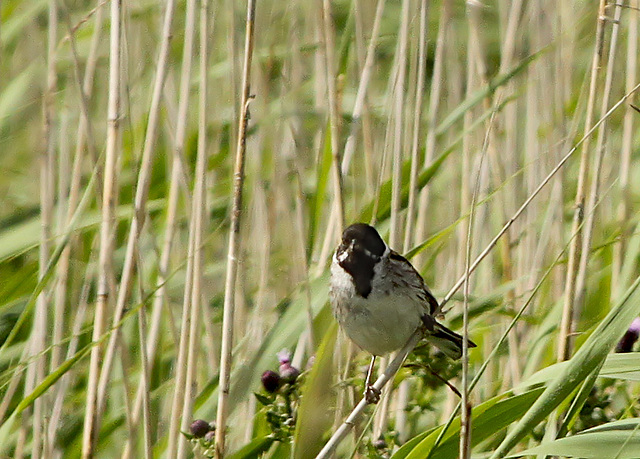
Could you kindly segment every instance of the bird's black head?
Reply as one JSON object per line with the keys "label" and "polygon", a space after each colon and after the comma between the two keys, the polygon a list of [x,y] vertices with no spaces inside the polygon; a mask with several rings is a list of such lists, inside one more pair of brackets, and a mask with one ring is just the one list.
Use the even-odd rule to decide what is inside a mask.
{"label": "bird's black head", "polygon": [[357,293],[366,299],[371,291],[371,282],[374,275],[374,266],[381,258],[387,249],[386,245],[376,230],[372,226],[362,223],[357,223],[351,225],[344,230],[341,243],[338,248],[336,254],[336,258],[340,266],[354,278]]}

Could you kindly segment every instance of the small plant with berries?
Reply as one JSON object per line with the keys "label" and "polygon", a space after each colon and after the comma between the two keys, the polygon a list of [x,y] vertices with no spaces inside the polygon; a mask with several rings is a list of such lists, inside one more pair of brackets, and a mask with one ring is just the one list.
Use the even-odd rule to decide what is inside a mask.
{"label": "small plant with berries", "polygon": [[299,404],[301,383],[300,370],[291,365],[291,356],[288,351],[284,350],[277,354],[280,365],[278,371],[266,370],[261,377],[264,393],[256,391],[255,395],[258,401],[263,407],[266,420],[271,430],[272,437],[278,441],[291,441],[295,429],[297,409]]}
{"label": "small plant with berries", "polygon": [[215,436],[216,426],[215,422],[209,422],[205,420],[199,419],[192,422],[189,428],[189,432],[182,432],[191,442],[197,448],[201,449],[203,455],[208,458],[214,457],[215,453]]}

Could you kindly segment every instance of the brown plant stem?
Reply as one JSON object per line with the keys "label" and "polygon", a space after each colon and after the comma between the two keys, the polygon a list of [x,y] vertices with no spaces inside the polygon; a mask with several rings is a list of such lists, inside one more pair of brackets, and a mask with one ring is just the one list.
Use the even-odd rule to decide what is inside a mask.
{"label": "brown plant stem", "polygon": [[223,458],[225,450],[226,430],[228,411],[228,402],[233,342],[233,329],[235,306],[235,289],[240,240],[240,224],[241,220],[246,146],[246,133],[249,116],[249,106],[251,99],[250,87],[251,65],[253,56],[256,0],[247,0],[247,9],[245,39],[245,52],[243,69],[242,90],[238,134],[236,149],[233,186],[233,201],[231,211],[231,225],[229,233],[223,316],[218,402],[216,422],[217,426],[215,438],[216,445],[215,450],[216,458]]}

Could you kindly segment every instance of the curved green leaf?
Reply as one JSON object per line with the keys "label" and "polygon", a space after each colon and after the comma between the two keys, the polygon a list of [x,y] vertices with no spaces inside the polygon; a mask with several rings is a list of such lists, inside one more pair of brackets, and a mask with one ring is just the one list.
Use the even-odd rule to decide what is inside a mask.
{"label": "curved green leaf", "polygon": [[269,450],[275,440],[269,436],[255,438],[250,442],[246,445],[235,452],[227,456],[228,459],[245,459],[256,458],[261,454]]}
{"label": "curved green leaf", "polygon": [[[504,395],[493,398],[475,407],[472,411],[472,445],[476,445],[504,429],[526,412],[531,405],[543,391],[540,387],[527,392],[504,399]],[[393,455],[391,459],[416,459],[426,457],[430,455],[439,459],[456,458],[458,453],[458,440],[460,429],[460,417],[457,417],[450,426],[440,444],[432,451],[443,425],[417,436],[421,439],[416,443],[415,439],[410,440]]]}
{"label": "curved green leaf", "polygon": [[333,357],[337,335],[337,323],[334,321],[319,346],[312,369],[302,389],[303,396],[298,411],[298,417],[294,437],[294,452],[293,457],[302,459],[315,456],[321,450],[325,431],[331,427],[332,418],[331,413],[326,407],[334,405],[334,393],[329,389],[332,385],[334,367],[333,362]]}
{"label": "curved green leaf", "polygon": [[540,422],[568,397],[601,363],[640,311],[640,276],[625,295],[621,302],[610,311],[608,315],[604,318],[569,362],[557,374],[555,378],[516,426],[509,432],[504,440],[494,452],[490,459],[502,458]]}
{"label": "curved green leaf", "polygon": [[[640,381],[640,352],[633,352],[631,353],[623,353],[609,354],[606,359],[598,376],[601,377],[634,381]],[[545,384],[553,380],[560,371],[565,371],[569,365],[569,361],[565,361],[547,367],[535,373],[524,381],[517,387],[521,389],[538,384]]]}
{"label": "curved green leaf", "polygon": [[519,457],[527,455],[541,455],[574,457],[600,459],[631,459],[639,457],[640,445],[640,418],[634,418],[610,423],[591,429],[570,437],[566,437],[542,444],[538,446],[507,457]]}

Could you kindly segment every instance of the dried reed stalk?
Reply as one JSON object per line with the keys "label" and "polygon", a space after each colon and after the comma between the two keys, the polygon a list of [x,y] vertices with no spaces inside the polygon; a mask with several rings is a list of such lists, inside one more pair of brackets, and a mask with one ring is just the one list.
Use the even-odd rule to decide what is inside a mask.
{"label": "dried reed stalk", "polygon": [[[618,298],[628,286],[623,284],[624,280],[620,278],[627,241],[629,235],[628,218],[630,211],[629,179],[630,175],[631,155],[634,132],[634,120],[637,115],[633,110],[627,110],[624,116],[619,176],[620,198],[617,208],[617,218],[620,231],[620,242],[614,246],[614,254],[612,264],[612,298]],[[638,10],[640,3],[636,0],[630,0],[629,5],[629,22],[627,44],[626,67],[625,72],[626,78],[625,87],[628,92],[633,86],[637,78],[638,46]]]}
{"label": "dried reed stalk", "polygon": [[[191,272],[192,277],[190,293],[185,290],[185,295],[191,295],[190,304],[190,323],[187,358],[186,375],[183,388],[184,396],[182,414],[181,430],[187,432],[192,419],[193,403],[195,395],[196,371],[198,365],[199,345],[200,314],[202,297],[201,293],[202,287],[204,250],[203,241],[206,207],[206,178],[208,157],[207,152],[207,108],[208,32],[208,1],[204,0],[201,4],[200,17],[200,68],[198,146],[196,165],[195,187],[191,211],[193,230],[193,238],[189,253],[189,257],[192,261],[193,268]],[[177,458],[183,459],[187,457],[188,443],[184,436],[180,436],[180,440],[178,445]]]}
{"label": "dried reed stalk", "polygon": [[[409,0],[403,0],[401,10],[401,21],[392,73],[390,98],[393,109],[389,111],[388,122],[390,127],[387,131],[387,138],[385,144],[391,144],[392,172],[391,208],[389,243],[390,247],[398,247],[401,239],[400,232],[401,191],[403,186],[402,179],[403,145],[404,117],[406,74],[408,60],[409,11],[410,4]],[[375,414],[373,430],[373,438],[378,439],[387,428],[389,413],[389,407],[391,400],[391,390],[387,390],[382,396],[379,407]],[[386,365],[387,359],[381,359],[381,366]]]}
{"label": "dried reed stalk", "polygon": [[235,289],[240,241],[240,224],[241,220],[246,146],[246,133],[249,117],[249,105],[251,100],[250,85],[251,67],[254,45],[256,0],[247,0],[247,9],[245,39],[245,51],[243,68],[242,91],[235,160],[233,187],[233,201],[231,211],[231,224],[229,234],[223,317],[217,415],[216,422],[217,426],[215,439],[216,445],[216,458],[223,458],[225,450],[226,429],[228,413],[228,398],[230,386],[230,374],[232,359],[234,314],[235,310]]}
{"label": "dried reed stalk", "polygon": [[338,93],[336,81],[337,76],[335,68],[334,43],[334,33],[331,12],[331,0],[322,0],[322,13],[323,35],[324,52],[326,73],[326,79],[329,113],[329,122],[332,156],[332,174],[334,194],[334,211],[337,216],[337,227],[334,233],[338,235],[341,233],[345,225],[344,205],[343,186],[341,168],[340,135],[341,128],[340,121],[340,110],[338,100]]}
{"label": "dried reed stalk", "polygon": [[[117,192],[116,177],[116,168],[120,151],[120,99],[121,77],[121,0],[112,0],[110,9],[109,92],[107,123],[107,143],[105,156],[104,179],[102,197],[102,212],[100,230],[100,244],[98,266],[98,285],[96,307],[93,326],[92,341],[97,342],[104,332],[108,313],[109,298],[112,291],[110,287],[111,267],[115,221],[114,210]],[[102,356],[102,345],[95,345],[91,351],[87,396],[83,433],[82,452],[83,459],[93,458],[98,427],[97,410],[99,373]]]}
{"label": "dried reed stalk", "polygon": [[[576,279],[574,317],[578,315],[579,310],[582,306],[586,292],[587,269],[592,242],[595,219],[597,214],[596,206],[599,199],[600,178],[602,170],[603,158],[607,149],[606,142],[606,121],[599,126],[597,134],[594,165],[590,191],[585,210],[586,217],[584,222],[581,255]],[[620,4],[616,4],[614,11],[608,57],[607,68],[600,109],[600,117],[607,111],[611,94],[615,63],[616,53],[618,45],[619,24],[621,18],[622,8]]]}
{"label": "dried reed stalk", "polygon": [[[39,254],[39,281],[45,276],[50,255],[55,191],[55,177],[54,173],[57,154],[55,133],[56,119],[55,95],[57,87],[56,50],[58,15],[56,2],[52,0],[49,3],[47,48],[47,79],[43,102],[44,108],[44,146],[40,161],[40,220],[41,224]],[[43,355],[46,345],[49,312],[49,288],[45,287],[38,297],[36,303],[33,323],[28,345],[32,363],[27,368],[24,389],[25,397],[44,379],[48,360]],[[20,438],[26,438],[26,431],[32,431],[31,458],[40,458],[47,454],[42,448],[46,444],[43,436],[45,429],[43,422],[44,414],[48,408],[45,406],[46,398],[40,397],[35,401],[32,409],[26,410],[23,415]]]}
{"label": "dried reed stalk", "polygon": [[[180,329],[174,388],[169,424],[167,456],[172,458],[176,455],[180,436],[179,432],[182,414],[182,408],[184,401],[184,382],[186,378],[188,333],[190,328],[190,293],[190,287],[192,267],[192,258],[188,258],[184,290],[181,330]],[[180,174],[182,153],[184,148],[186,133],[193,54],[193,48],[195,29],[195,20],[196,0],[188,0],[186,7],[183,52],[180,82],[180,90],[175,145],[172,164],[172,178]],[[165,267],[168,268],[168,258],[170,254],[171,236],[167,233],[165,237],[164,258],[166,263]],[[178,195],[177,183],[173,183],[170,192],[170,199],[176,206]],[[156,297],[154,308],[158,308],[163,299]],[[190,226],[189,240],[192,240],[192,226]]]}
{"label": "dried reed stalk", "polygon": [[173,16],[174,0],[169,0],[165,14],[161,41],[148,116],[147,128],[136,186],[134,202],[134,209],[128,234],[124,263],[120,280],[112,323],[113,325],[100,373],[99,387],[97,403],[98,427],[109,392],[108,388],[120,332],[120,324],[126,306],[129,300],[138,253],[138,242],[144,224],[147,211],[146,207],[153,163],[156,152],[155,144],[158,130],[160,105],[168,66],[168,58]]}
{"label": "dried reed stalk", "polygon": [[[576,290],[576,279],[578,272],[582,246],[582,225],[584,218],[585,195],[588,180],[590,153],[589,149],[590,143],[590,136],[585,136],[585,141],[582,147],[576,194],[574,205],[574,212],[571,233],[576,235],[571,244],[568,259],[565,286],[565,296],[557,350],[557,359],[561,361],[566,360],[570,357],[572,346],[572,340],[573,320]],[[601,65],[604,40],[604,31],[606,0],[600,0],[598,11],[596,38],[592,61],[589,92],[585,121],[585,132],[591,129],[593,123],[597,84]]]}

